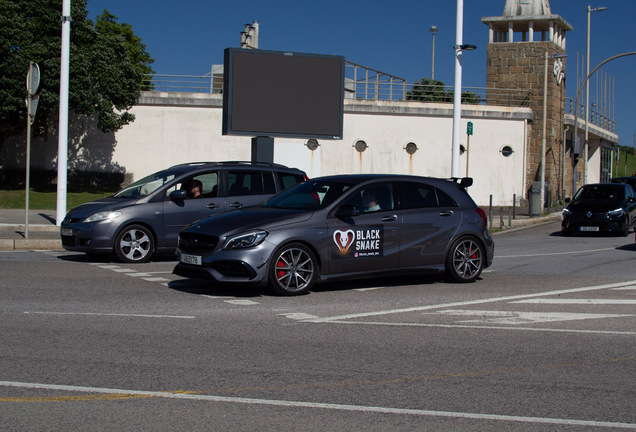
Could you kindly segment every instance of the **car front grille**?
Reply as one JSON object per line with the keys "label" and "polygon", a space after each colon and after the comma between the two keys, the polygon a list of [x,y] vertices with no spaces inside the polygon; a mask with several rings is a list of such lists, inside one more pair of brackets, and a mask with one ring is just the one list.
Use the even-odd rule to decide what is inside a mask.
{"label": "car front grille", "polygon": [[183,252],[190,253],[198,252],[199,253],[212,252],[216,247],[219,241],[218,237],[204,234],[186,233],[181,233],[179,236],[179,250]]}

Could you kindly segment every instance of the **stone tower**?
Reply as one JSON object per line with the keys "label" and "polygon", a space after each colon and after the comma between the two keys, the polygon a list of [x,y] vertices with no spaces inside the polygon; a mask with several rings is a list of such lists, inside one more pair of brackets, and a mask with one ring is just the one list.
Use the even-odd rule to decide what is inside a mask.
{"label": "stone tower", "polygon": [[[548,0],[506,0],[503,15],[498,17],[483,17],[481,21],[489,26],[489,42],[487,48],[487,103],[502,105],[507,94],[509,100],[516,100],[513,104],[527,106],[533,109],[534,118],[528,128],[526,152],[525,194],[534,182],[540,180],[542,158],[545,162],[545,182],[553,202],[557,195],[562,199],[564,195],[561,187],[563,178],[571,179],[572,167],[569,158],[564,160],[564,149],[569,153],[569,149],[564,142],[563,124],[565,103],[564,58],[553,58],[554,55],[565,55],[566,38],[565,33],[573,27],[558,15],[552,14]],[[546,151],[543,159],[541,154],[543,133],[545,129]],[[545,74],[546,53],[549,73]],[[544,99],[546,104],[544,129]],[[544,95],[544,86],[547,82],[547,91]]]}

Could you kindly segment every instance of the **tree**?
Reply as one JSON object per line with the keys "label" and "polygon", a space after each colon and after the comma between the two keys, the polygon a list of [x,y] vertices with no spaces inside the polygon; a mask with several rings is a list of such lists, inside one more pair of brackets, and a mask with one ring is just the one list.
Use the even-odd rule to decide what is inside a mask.
{"label": "tree", "polygon": [[143,89],[152,89],[152,83],[148,75],[156,73],[150,66],[155,60],[151,58],[149,53],[146,52],[146,45],[142,43],[141,38],[135,35],[130,24],[117,22],[118,18],[105,9],[103,14],[97,16],[95,28],[100,34],[118,35],[124,38],[128,51],[128,55],[133,64],[139,67],[144,76],[144,79],[141,85]]}
{"label": "tree", "polygon": [[[26,115],[25,100],[27,93],[25,81],[30,60],[39,64],[41,75],[38,106],[34,133],[45,134],[48,116],[59,112],[60,63],[61,47],[61,22],[62,0],[0,0],[0,149],[8,136],[19,134],[26,128]],[[105,132],[117,130],[135,119],[129,111],[139,98],[140,86],[143,81],[143,66],[152,63],[139,39],[131,38],[131,43],[141,49],[138,56],[131,57],[132,47],[126,44],[126,34],[118,34],[114,28],[103,32],[94,28],[91,20],[86,19],[86,0],[72,0],[71,5],[72,24],[70,46],[69,85],[69,108],[81,115],[99,114],[98,127]],[[122,26],[122,33],[133,33],[130,28]]]}
{"label": "tree", "polygon": [[413,82],[412,90],[407,93],[407,100],[413,100],[427,102],[448,102],[452,101],[452,96],[449,101],[444,82],[426,77]]}
{"label": "tree", "polygon": [[[453,90],[447,90],[445,86],[444,82],[426,77],[415,81],[412,86],[412,90],[407,93],[407,100],[413,100],[427,102],[452,103],[454,99],[454,94]],[[461,94],[461,100],[463,104],[480,104],[480,97],[475,93],[468,91],[463,91]]]}

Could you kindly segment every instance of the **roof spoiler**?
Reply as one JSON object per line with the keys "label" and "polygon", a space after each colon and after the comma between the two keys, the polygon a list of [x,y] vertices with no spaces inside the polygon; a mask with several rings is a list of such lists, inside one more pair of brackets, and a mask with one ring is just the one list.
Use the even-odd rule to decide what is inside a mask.
{"label": "roof spoiler", "polygon": [[469,187],[473,185],[473,178],[469,177],[465,177],[460,179],[458,178],[451,179],[457,183],[458,183],[458,186],[464,189]]}

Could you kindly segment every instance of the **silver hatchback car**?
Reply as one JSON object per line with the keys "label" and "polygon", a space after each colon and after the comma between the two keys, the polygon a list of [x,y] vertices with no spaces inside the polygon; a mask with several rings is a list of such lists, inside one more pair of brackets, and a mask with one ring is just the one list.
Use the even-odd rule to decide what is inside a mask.
{"label": "silver hatchback car", "polygon": [[278,295],[297,295],[309,291],[316,282],[344,278],[368,277],[388,273],[410,273],[423,270],[445,271],[452,280],[458,282],[474,282],[484,269],[492,264],[494,243],[487,230],[486,215],[468,195],[465,188],[472,184],[472,179],[466,178],[458,182],[443,179],[398,175],[342,175],[312,179],[280,193],[259,205],[207,217],[188,226],[179,234],[178,253],[180,261],[173,273],[186,277],[208,279],[218,283],[267,285]]}

